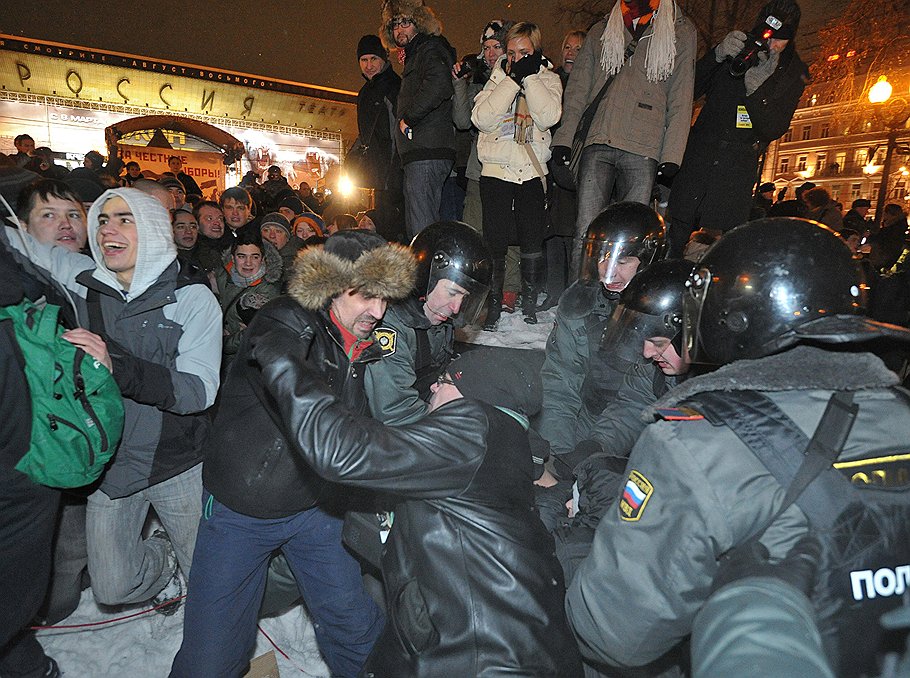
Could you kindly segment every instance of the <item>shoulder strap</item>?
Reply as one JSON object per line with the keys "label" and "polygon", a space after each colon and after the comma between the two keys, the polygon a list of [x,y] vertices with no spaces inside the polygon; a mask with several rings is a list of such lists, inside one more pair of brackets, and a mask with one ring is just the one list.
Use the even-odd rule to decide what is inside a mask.
{"label": "shoulder strap", "polygon": [[832,465],[840,454],[854,423],[858,408],[853,402],[853,392],[834,392],[811,439],[807,437],[785,413],[767,397],[755,391],[701,393],[693,400],[697,407],[714,425],[727,425],[787,490],[781,508],[753,538],[758,538],[788,508],[795,502],[815,526],[828,527],[852,500],[853,489],[848,480],[834,470]]}
{"label": "shoulder strap", "polygon": [[[582,113],[579,125],[576,131],[574,141],[583,143],[587,134],[590,125],[589,118],[592,118],[609,88],[615,78],[615,74],[611,74],[607,78],[604,84]],[[624,60],[628,60],[634,53],[638,43],[638,39],[633,39],[627,47],[624,54]],[[583,126],[582,121],[586,121]]]}

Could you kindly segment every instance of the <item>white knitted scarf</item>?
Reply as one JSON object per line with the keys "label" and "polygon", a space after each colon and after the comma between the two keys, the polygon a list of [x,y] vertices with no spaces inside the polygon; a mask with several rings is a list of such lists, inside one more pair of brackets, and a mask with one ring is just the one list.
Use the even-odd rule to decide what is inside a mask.
{"label": "white knitted scarf", "polygon": [[[674,0],[663,0],[652,18],[652,34],[649,38],[649,43],[646,56],[645,65],[647,79],[651,82],[666,80],[673,72],[676,54],[675,31],[676,6]],[[602,45],[601,64],[608,76],[617,74],[624,63],[625,41],[625,27],[622,15],[621,4],[622,0],[617,0],[608,18],[606,27],[601,38]]]}

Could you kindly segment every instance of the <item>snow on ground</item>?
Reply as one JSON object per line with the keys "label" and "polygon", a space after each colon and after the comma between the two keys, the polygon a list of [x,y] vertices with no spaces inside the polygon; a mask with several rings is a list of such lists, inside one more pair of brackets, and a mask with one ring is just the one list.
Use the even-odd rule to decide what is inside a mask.
{"label": "snow on ground", "polygon": [[526,349],[543,350],[555,319],[556,307],[537,314],[538,320],[537,325],[530,325],[524,322],[520,309],[512,313],[502,313],[495,332],[487,332],[478,327],[470,326],[456,331],[456,339],[462,342],[489,346]]}
{"label": "snow on ground", "polygon": [[[57,629],[39,631],[38,636],[48,655],[56,659],[68,678],[129,676],[133,678],[155,678],[167,676],[172,661],[182,641],[183,608],[169,618],[154,612],[109,625],[70,630]],[[319,653],[311,623],[303,607],[297,606],[282,615],[260,621],[260,625],[280,649],[290,656],[290,661],[275,651],[280,673],[283,677],[301,676],[315,678],[327,678],[330,674]],[[457,341],[497,347],[543,350],[555,317],[554,308],[538,314],[538,325],[524,323],[520,310],[502,315],[495,332],[485,332],[473,326],[457,331]],[[83,624],[121,617],[143,610],[148,606],[131,606],[101,609],[95,602],[90,589],[83,592],[78,610],[60,624],[70,625]],[[254,658],[273,649],[262,633],[258,633]]]}
{"label": "snow on ground", "polygon": [[[43,630],[37,634],[48,656],[54,657],[67,678],[127,676],[131,678],[162,678],[168,675],[173,658],[181,644],[183,625],[183,608],[169,618],[154,612],[110,625],[74,630]],[[302,606],[297,606],[280,616],[261,620],[260,625],[278,646],[291,657],[291,662],[275,652],[281,675],[285,677],[299,676],[317,678],[328,678],[329,672],[321,658],[309,618]],[[143,610],[148,606],[126,606],[113,612],[111,608],[100,609],[89,590],[84,591],[78,609],[60,624],[70,625],[90,623],[124,616]],[[258,632],[254,658],[273,649],[264,636]]]}

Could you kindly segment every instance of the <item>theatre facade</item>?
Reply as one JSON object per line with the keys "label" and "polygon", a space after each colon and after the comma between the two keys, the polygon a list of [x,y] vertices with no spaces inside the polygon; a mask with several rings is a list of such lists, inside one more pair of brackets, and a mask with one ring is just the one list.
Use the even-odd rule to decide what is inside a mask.
{"label": "theatre facade", "polygon": [[158,173],[166,169],[167,157],[179,154],[184,160],[186,172],[195,178],[208,196],[235,184],[251,169],[261,175],[268,166],[278,164],[293,187],[305,181],[315,188],[324,186],[357,134],[356,93],[213,68],[0,34],[0,152],[15,153],[13,138],[25,132],[33,137],[38,147],[48,146],[56,153],[57,162],[70,168],[79,166],[86,152],[117,153],[126,161],[135,160],[143,169]]}

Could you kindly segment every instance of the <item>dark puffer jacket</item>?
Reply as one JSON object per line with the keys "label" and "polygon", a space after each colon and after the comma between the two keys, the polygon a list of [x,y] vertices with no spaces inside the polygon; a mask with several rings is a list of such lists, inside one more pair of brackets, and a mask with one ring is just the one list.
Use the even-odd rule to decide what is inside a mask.
{"label": "dark puffer jacket", "polygon": [[530,453],[525,432],[515,418],[489,405],[466,399],[450,402],[415,424],[389,428],[339,406],[298,350],[300,339],[292,328],[277,326],[253,339],[251,354],[263,386],[288,428],[288,441],[304,460],[328,480],[396,494],[394,521],[382,560],[390,620],[366,664],[364,675],[379,677],[429,676],[580,676],[579,652],[564,620],[563,579],[550,537],[534,512]]}
{"label": "dark puffer jacket", "polygon": [[395,130],[395,138],[402,164],[420,160],[441,159],[455,160],[455,141],[452,108],[454,89],[451,73],[455,58],[455,51],[443,36],[420,33],[405,47],[406,57],[397,104],[397,117],[411,128],[411,139],[404,135],[399,128]]}

